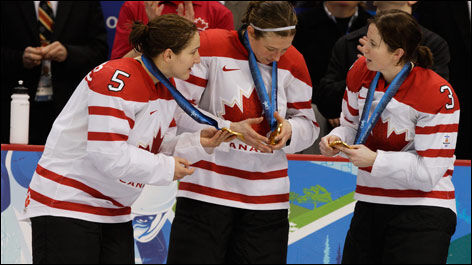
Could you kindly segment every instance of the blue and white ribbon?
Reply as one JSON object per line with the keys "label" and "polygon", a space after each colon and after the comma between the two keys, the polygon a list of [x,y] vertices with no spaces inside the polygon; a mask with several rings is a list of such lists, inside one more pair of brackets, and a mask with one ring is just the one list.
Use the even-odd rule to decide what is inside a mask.
{"label": "blue and white ribbon", "polygon": [[395,77],[389,86],[371,115],[370,119],[368,119],[370,110],[373,100],[376,87],[381,73],[377,72],[369,88],[359,126],[354,144],[364,144],[371,131],[377,122],[386,106],[395,94],[408,75],[412,67],[411,63],[407,62],[400,71]]}
{"label": "blue and white ribbon", "polygon": [[170,92],[179,106],[190,116],[196,121],[202,124],[207,124],[219,129],[217,121],[212,118],[207,116],[195,107],[189,102],[183,96],[172,84],[161,72],[156,66],[152,60],[143,55],[142,54],[141,58],[144,64],[151,74],[157,78]]}
{"label": "blue and white ribbon", "polygon": [[249,64],[253,81],[254,81],[257,94],[262,105],[263,111],[265,117],[269,123],[270,128],[271,132],[277,128],[277,121],[274,116],[277,106],[277,63],[275,60],[272,64],[272,83],[271,98],[270,100],[265,86],[263,81],[261,75],[255,56],[252,50],[249,42],[247,30],[245,31],[243,41],[245,46],[248,51],[249,55]]}

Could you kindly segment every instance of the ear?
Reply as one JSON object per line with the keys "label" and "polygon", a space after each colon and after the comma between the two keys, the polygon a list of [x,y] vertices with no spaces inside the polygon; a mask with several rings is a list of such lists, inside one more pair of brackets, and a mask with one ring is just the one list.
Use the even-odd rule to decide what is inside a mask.
{"label": "ear", "polygon": [[256,35],[255,37],[255,32],[254,28],[250,25],[249,24],[247,28],[248,34],[251,38],[255,39]]}
{"label": "ear", "polygon": [[405,51],[401,48],[397,48],[393,53],[393,57],[396,62],[399,63],[400,61],[400,60],[405,53]]}
{"label": "ear", "polygon": [[169,48],[168,48],[162,53],[163,59],[166,62],[170,62],[173,58],[174,54],[172,50]]}

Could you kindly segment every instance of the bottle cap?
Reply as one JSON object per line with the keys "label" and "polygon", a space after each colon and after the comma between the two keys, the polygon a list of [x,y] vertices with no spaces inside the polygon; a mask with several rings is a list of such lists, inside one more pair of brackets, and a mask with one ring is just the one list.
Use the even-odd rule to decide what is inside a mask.
{"label": "bottle cap", "polygon": [[18,86],[13,88],[13,93],[16,94],[26,94],[28,93],[28,89],[27,88],[23,86],[23,80],[19,80],[18,82]]}

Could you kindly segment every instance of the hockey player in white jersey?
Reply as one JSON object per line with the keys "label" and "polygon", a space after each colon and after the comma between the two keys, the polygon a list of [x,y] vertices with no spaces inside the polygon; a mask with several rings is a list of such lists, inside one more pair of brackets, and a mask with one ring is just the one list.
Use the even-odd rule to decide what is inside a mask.
{"label": "hockey player in white jersey", "polygon": [[[185,81],[176,80],[178,88],[189,95],[200,108],[208,112],[216,119],[244,136],[216,148],[214,154],[202,156],[188,152],[182,155],[196,168],[195,173],[180,181],[177,200],[176,214],[172,225],[168,258],[168,263],[258,263],[273,264],[286,263],[289,230],[288,215],[290,186],[286,153],[295,153],[311,146],[320,133],[311,105],[311,80],[303,57],[291,44],[294,37],[297,20],[294,10],[290,3],[282,1],[254,1],[249,4],[244,28],[239,31],[209,30],[201,33],[201,63],[192,68],[191,77]],[[188,131],[195,130],[193,125],[188,127]]]}
{"label": "hockey player in white jersey", "polygon": [[[178,106],[169,89],[150,72],[157,67],[166,78],[188,79],[192,65],[200,62],[198,50],[200,43],[198,32],[194,24],[176,15],[164,15],[146,24],[135,23],[129,40],[137,50],[143,53],[143,57],[118,59],[106,62],[93,69],[82,81],[56,120],[48,137],[43,154],[39,162],[29,187],[24,210],[25,218],[30,218],[32,223],[33,263],[134,263],[134,246],[131,210],[132,203],[137,199],[145,185],[167,185],[194,172],[187,160],[173,155],[174,150],[191,150],[205,153],[231,137],[229,133],[213,128],[174,137],[179,120],[174,119],[174,114]],[[150,58],[146,63],[144,58]]]}
{"label": "hockey player in white jersey", "polygon": [[367,36],[368,41],[364,48],[364,57],[359,58],[348,72],[346,89],[342,105],[341,124],[320,141],[321,154],[332,156],[342,151],[354,165],[359,167],[355,196],[358,200],[346,239],[343,254],[342,263],[446,263],[450,241],[456,227],[456,211],[454,187],[451,180],[454,168],[456,142],[460,109],[456,94],[449,83],[430,69],[433,61],[429,48],[419,45],[421,38],[421,30],[413,17],[404,11],[389,10],[380,13],[370,21]]}

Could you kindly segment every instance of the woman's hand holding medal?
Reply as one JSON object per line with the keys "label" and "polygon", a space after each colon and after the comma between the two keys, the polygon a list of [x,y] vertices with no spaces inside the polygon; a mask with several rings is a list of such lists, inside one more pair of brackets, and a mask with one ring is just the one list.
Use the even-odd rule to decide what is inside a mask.
{"label": "woman's hand holding medal", "polygon": [[269,140],[270,146],[272,150],[279,150],[285,147],[286,142],[291,138],[292,132],[292,128],[290,123],[285,119],[278,114],[278,112],[274,112],[274,116],[277,120],[278,124],[277,128],[272,132],[269,138]]}
{"label": "woman's hand holding medal", "polygon": [[214,148],[218,146],[223,142],[227,142],[235,139],[236,135],[233,134],[226,130],[217,130],[217,129],[213,127],[209,127],[200,131],[200,141],[202,146],[206,148]]}
{"label": "woman's hand holding medal", "polygon": [[251,118],[238,122],[232,122],[230,126],[230,130],[243,134],[243,139],[239,139],[248,145],[249,145],[264,153],[269,153],[273,150],[265,143],[269,143],[269,139],[259,134],[252,128],[252,124],[257,124],[263,122],[263,116],[258,118]]}
{"label": "woman's hand holding medal", "polygon": [[320,139],[321,140],[319,145],[321,153],[326,156],[333,156],[337,154],[341,151],[347,155],[349,159],[355,166],[360,167],[368,167],[373,165],[375,161],[377,154],[364,145],[348,145],[344,142],[337,136],[333,135],[328,135]]}

